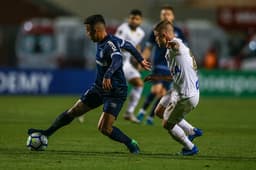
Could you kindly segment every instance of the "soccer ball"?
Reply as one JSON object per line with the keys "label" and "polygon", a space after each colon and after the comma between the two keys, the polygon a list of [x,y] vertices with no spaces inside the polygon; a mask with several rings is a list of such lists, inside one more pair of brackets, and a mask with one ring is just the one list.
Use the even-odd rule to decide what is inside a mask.
{"label": "soccer ball", "polygon": [[46,136],[41,134],[42,133],[35,132],[37,133],[32,133],[32,134],[28,136],[27,143],[26,145],[29,150],[36,151],[42,151],[46,149],[48,144],[48,140]]}

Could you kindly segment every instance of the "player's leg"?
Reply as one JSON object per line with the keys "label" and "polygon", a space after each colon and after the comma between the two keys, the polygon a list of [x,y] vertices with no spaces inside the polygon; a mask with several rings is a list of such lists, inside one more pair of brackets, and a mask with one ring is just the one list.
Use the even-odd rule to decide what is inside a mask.
{"label": "player's leg", "polygon": [[93,108],[91,108],[82,102],[80,98],[72,107],[58,116],[51,126],[47,129],[45,131],[46,136],[50,136],[57,130],[62,127],[71,123],[74,118],[80,116],[85,113],[91,110]]}
{"label": "player's leg", "polygon": [[165,87],[162,82],[160,82],[158,83],[153,85],[152,88],[152,92],[156,95],[158,99],[155,102],[151,110],[150,114],[147,118],[146,124],[151,125],[153,125],[154,116],[155,114],[155,110],[161,98],[161,97],[165,95],[167,91]]}
{"label": "player's leg", "polygon": [[[137,115],[137,119],[141,122],[142,122],[146,114],[146,111],[150,105],[154,100],[156,96],[155,89],[154,91],[155,87],[155,84],[159,84],[157,83],[158,82],[154,83],[151,86],[151,88],[150,92],[147,96],[143,104],[142,108],[139,109],[139,113]],[[159,69],[157,69],[153,68],[152,73],[153,74],[155,75],[159,73]],[[151,111],[153,110],[152,108]]]}
{"label": "player's leg", "polygon": [[91,110],[89,107],[82,103],[83,102],[79,99],[71,108],[66,111],[65,111],[59,115],[57,117],[55,120],[48,129],[44,130],[34,129],[30,129],[28,130],[28,134],[30,134],[34,132],[40,132],[45,135],[48,136],[50,136],[56,131],[60,128],[66,125],[67,125],[72,122],[75,117],[79,116],[88,111]]}
{"label": "player's leg", "polygon": [[[54,122],[50,125],[50,127],[45,130],[35,129],[32,128],[28,130],[28,134],[30,134],[34,132],[39,132],[47,136],[50,136],[56,131],[60,128],[72,122],[74,118],[80,116],[85,113],[96,107],[97,107],[102,104],[102,100],[101,100],[100,96],[98,96],[96,91],[94,88],[90,88],[92,89],[87,90],[77,102],[69,109],[58,115]],[[88,99],[91,98],[90,100]]]}
{"label": "player's leg", "polygon": [[141,122],[142,122],[146,113],[147,108],[149,107],[152,102],[153,102],[156,95],[150,91],[151,92],[147,95],[146,99],[143,104],[142,108],[139,109],[139,113],[137,115],[137,119]]}
{"label": "player's leg", "polygon": [[[141,123],[142,121],[143,120],[146,113],[146,110],[147,108],[151,103],[157,95],[158,89],[162,87],[157,87],[162,85],[159,84],[157,83],[151,86],[151,91],[149,95],[147,96],[146,100],[143,105],[143,108],[140,109],[138,115],[137,114],[137,118]],[[146,123],[150,125],[152,125],[153,124],[154,110],[158,102],[158,99],[153,106],[151,110],[150,114],[147,118],[147,119]],[[152,113],[153,111],[153,115]]]}
{"label": "player's leg", "polygon": [[182,119],[179,123],[178,121],[178,126],[179,126],[185,131],[187,135],[193,135],[194,133],[193,129],[194,131],[194,127],[188,122],[184,119]]}
{"label": "player's leg", "polygon": [[[158,99],[154,104],[151,110],[150,114],[147,118],[147,119],[146,123],[150,125],[153,124],[153,120],[155,113],[156,106],[158,105],[160,98],[166,94],[166,93],[170,88],[171,84],[170,82],[162,81],[157,81],[159,82],[154,82],[152,87],[151,89],[151,93],[155,95]],[[152,74],[157,75],[170,75],[170,70],[165,66],[155,65],[154,69],[152,70]]]}
{"label": "player's leg", "polygon": [[[167,128],[168,133],[172,136],[172,138],[184,146],[181,152],[181,154],[186,155],[193,155],[197,153],[198,153],[198,149],[195,144],[190,141],[183,129],[179,126],[177,124],[182,118],[182,108],[178,108],[182,106],[179,105],[179,102],[174,108],[171,113],[168,119],[166,121],[165,112],[164,115],[163,125],[166,130]],[[168,110],[169,106],[167,106],[166,111]]]}
{"label": "player's leg", "polygon": [[161,98],[156,108],[155,109],[155,115],[156,115],[161,119],[163,119],[165,110],[166,110],[167,106],[172,104],[172,107],[167,108],[169,109],[169,111],[174,108],[176,103],[172,102],[171,104],[170,102],[172,97],[171,92],[171,91],[169,92],[164,96]]}
{"label": "player's leg", "polygon": [[88,111],[93,109],[97,107],[103,103],[102,100],[102,98],[98,89],[94,86],[89,89],[82,95],[80,99],[85,105],[85,107],[89,107],[90,109],[85,111],[85,112],[79,115],[75,116],[81,124],[82,122],[83,124],[85,117],[84,113],[88,112]]}
{"label": "player's leg", "polygon": [[153,125],[154,123],[155,110],[160,100],[160,98],[156,99],[156,100],[153,105],[151,109],[150,113],[147,117],[146,122],[147,125]]}
{"label": "player's leg", "polygon": [[107,136],[111,139],[121,143],[125,144],[131,153],[139,153],[139,150],[137,142],[129,137],[125,134],[118,128],[114,126],[113,125],[122,107],[124,100],[107,98],[104,102],[103,112],[101,116],[98,124],[98,128],[100,132]]}
{"label": "player's leg", "polygon": [[129,97],[129,101],[127,109],[128,114],[129,113],[134,113],[134,111],[138,103],[142,93],[143,89],[143,82],[140,77],[136,77],[138,78],[134,78],[130,80],[129,79],[129,83],[133,86],[130,93]]}
{"label": "player's leg", "polygon": [[178,127],[179,126],[183,129],[190,140],[192,141],[197,137],[199,137],[203,135],[203,131],[201,129],[197,128],[192,125],[187,121],[184,119],[183,119],[178,123]]}
{"label": "player's leg", "polygon": [[184,155],[192,155],[197,153],[198,151],[197,147],[189,140],[185,133],[183,129],[178,126],[177,124],[183,117],[184,107],[183,103],[181,104],[179,100],[180,100],[178,95],[176,91],[172,90],[174,91],[172,91],[162,98],[157,108],[156,109],[156,114],[161,117],[162,115],[163,119],[163,126],[168,132],[172,137],[174,139],[180,143],[184,146],[182,153]]}
{"label": "player's leg", "polygon": [[[200,129],[193,126],[187,121],[184,119],[182,119],[178,124],[185,132],[188,136],[188,138],[192,141],[195,139],[193,138],[199,137],[203,135],[203,131]],[[191,108],[192,109],[188,108],[189,110],[187,111],[189,111],[196,107],[198,103],[199,99],[199,94],[195,95],[195,96],[190,98],[189,101],[193,107]]]}
{"label": "player's leg", "polygon": [[186,135],[182,128],[181,128],[177,125],[173,125],[175,126],[166,127],[169,129],[169,133],[172,137],[175,140],[184,146],[182,149],[181,154],[185,156],[189,155],[193,155],[198,153],[199,151],[196,145],[190,141],[188,137]]}
{"label": "player's leg", "polygon": [[138,119],[134,116],[134,111],[138,103],[141,96],[141,94],[143,90],[143,86],[144,84],[141,78],[141,76],[138,70],[133,67],[129,61],[125,62],[123,68],[126,79],[132,87],[132,88],[128,97],[128,105],[125,113],[124,116],[125,119],[137,123],[139,123]]}

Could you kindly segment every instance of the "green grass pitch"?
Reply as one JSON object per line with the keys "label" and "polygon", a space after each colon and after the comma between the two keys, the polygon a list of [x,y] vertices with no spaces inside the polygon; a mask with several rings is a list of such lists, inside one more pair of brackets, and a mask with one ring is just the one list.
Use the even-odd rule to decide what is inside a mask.
{"label": "green grass pitch", "polygon": [[76,120],[66,127],[61,129],[49,139],[49,145],[46,151],[40,152],[36,152],[28,151],[25,145],[27,136],[26,132],[28,128],[32,127],[37,128],[46,128],[55,119],[56,115],[69,107],[76,101],[77,97],[67,96],[0,96],[0,170],[19,169],[23,170],[48,169],[60,170],[67,169],[81,169],[92,170],[96,169],[105,170],[146,170],[175,169],[193,170],[210,169],[223,170],[227,169],[234,170],[251,170],[256,169],[256,99],[250,98],[212,98],[202,97],[198,106],[194,111],[187,116],[187,120],[196,126],[204,129],[204,136],[196,139],[195,143],[199,147],[200,151],[198,155],[190,157],[177,156],[176,153],[180,151],[181,146],[173,140],[161,126],[159,119],[156,117],[154,126],[148,126],[144,124],[138,125],[123,120],[121,112],[115,125],[139,142],[141,150],[141,155],[133,155],[129,154],[125,146],[110,140],[97,131],[97,125],[101,111],[101,107],[87,114],[86,119],[84,124],[79,124]]}

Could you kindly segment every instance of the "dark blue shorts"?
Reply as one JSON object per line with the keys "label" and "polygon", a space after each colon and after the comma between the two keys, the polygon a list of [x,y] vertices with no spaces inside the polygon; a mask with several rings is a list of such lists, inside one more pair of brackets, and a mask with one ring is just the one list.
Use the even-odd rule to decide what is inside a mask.
{"label": "dark blue shorts", "polygon": [[[152,71],[152,74],[155,75],[169,75],[171,74],[169,68],[166,66],[155,66]],[[168,90],[169,90],[171,86],[171,82],[167,81],[156,81],[152,83],[153,85],[158,84],[162,84],[165,89]]]}
{"label": "dark blue shorts", "polygon": [[100,88],[94,85],[83,94],[80,99],[85,104],[90,108],[93,109],[98,107],[102,105],[103,103],[103,112],[105,112],[111,114],[116,117],[118,116],[119,112],[120,112],[124,102],[125,102],[127,95],[127,87],[122,87],[114,88],[107,92]]}

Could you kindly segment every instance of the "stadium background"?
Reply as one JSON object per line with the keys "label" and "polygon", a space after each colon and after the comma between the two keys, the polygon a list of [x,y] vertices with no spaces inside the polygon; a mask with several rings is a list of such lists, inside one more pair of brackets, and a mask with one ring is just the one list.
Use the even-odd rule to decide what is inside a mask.
{"label": "stadium background", "polygon": [[[0,8],[0,129],[0,169],[53,169],[163,169],[209,169],[255,169],[256,155],[255,139],[256,81],[256,5],[254,0],[223,1],[219,0],[155,0],[125,1],[111,0],[107,1],[93,0],[9,0],[1,3]],[[138,157],[130,157],[124,149],[120,149],[96,132],[96,127],[100,109],[95,110],[92,114],[88,115],[85,125],[75,123],[56,134],[50,141],[48,150],[43,153],[29,153],[24,146],[26,138],[26,129],[32,126],[46,127],[58,113],[70,106],[83,91],[93,82],[95,75],[95,67],[94,56],[95,45],[84,36],[83,18],[91,14],[100,13],[106,17],[109,32],[113,33],[119,24],[125,21],[130,10],[134,8],[141,9],[144,15],[143,27],[148,34],[152,27],[158,20],[160,7],[165,4],[169,4],[173,6],[176,12],[176,24],[184,31],[190,47],[194,53],[199,67],[201,98],[198,108],[187,118],[205,130],[205,135],[198,144],[202,149],[198,156],[191,158],[176,157],[173,152],[179,149],[177,145],[168,139],[157,118],[154,127],[148,127],[144,125],[139,126],[123,121],[121,114],[117,123],[143,143],[144,152]],[[147,84],[144,89],[144,95],[150,90]],[[144,71],[143,76],[149,73]]]}

